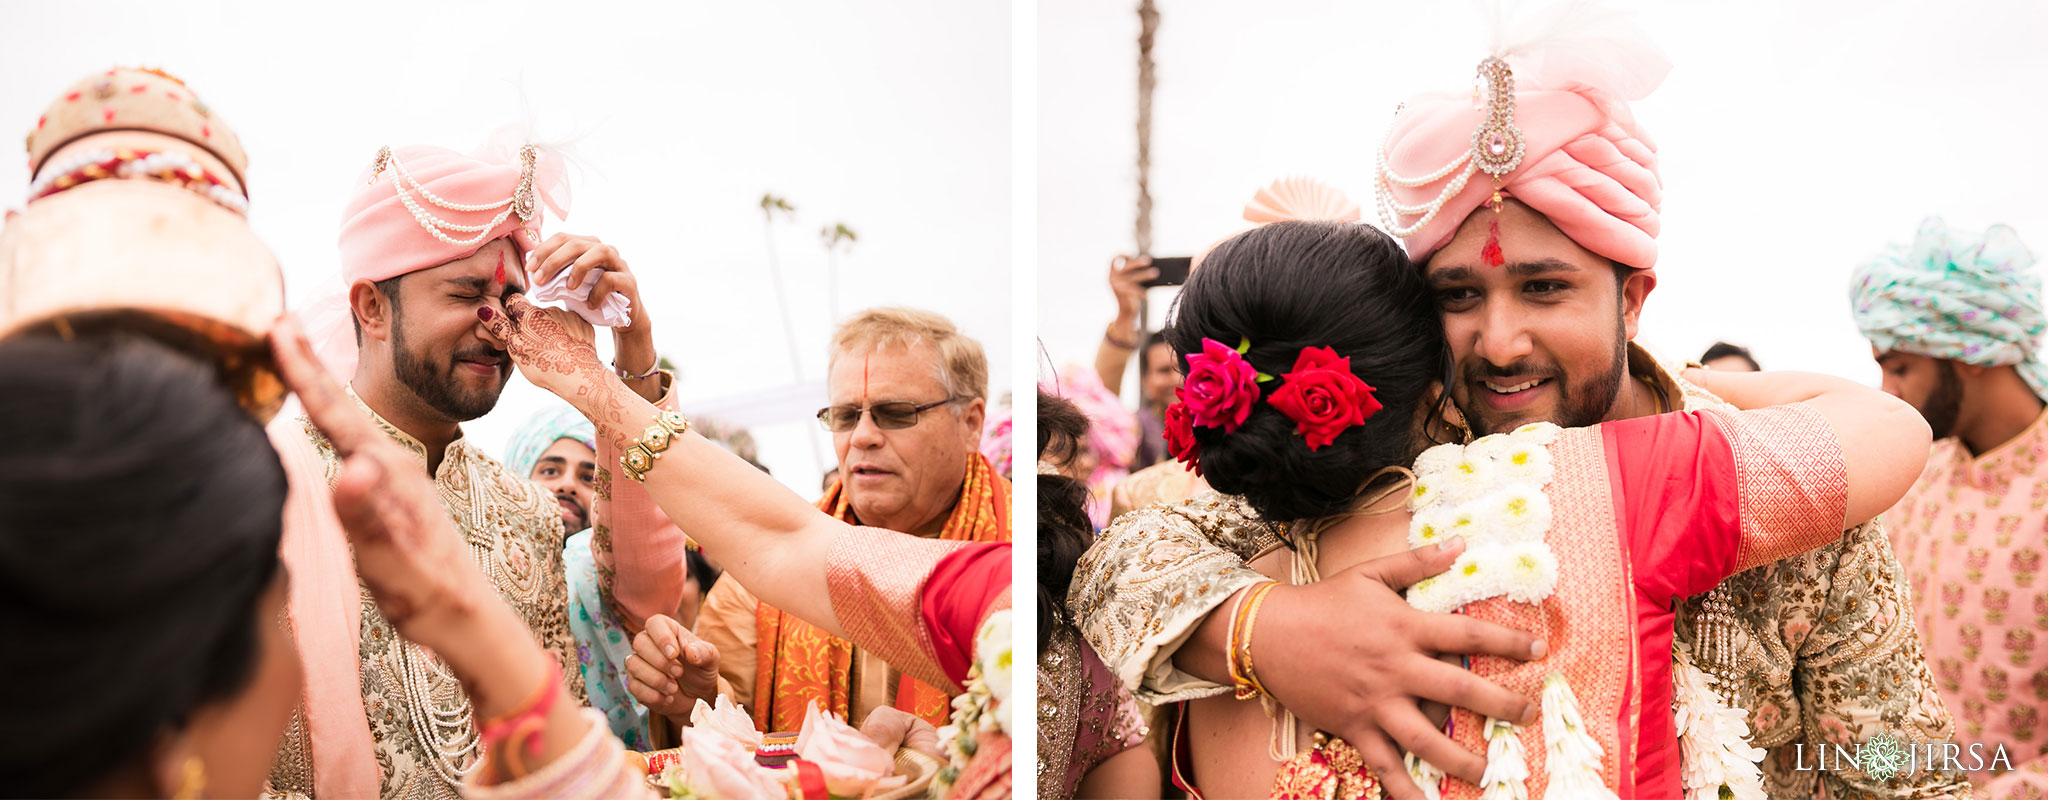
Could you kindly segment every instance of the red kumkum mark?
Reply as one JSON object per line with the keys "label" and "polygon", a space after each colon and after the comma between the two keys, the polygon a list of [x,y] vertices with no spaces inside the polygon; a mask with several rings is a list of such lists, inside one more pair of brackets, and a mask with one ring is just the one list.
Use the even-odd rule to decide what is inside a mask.
{"label": "red kumkum mark", "polygon": [[111,123],[115,116],[115,112],[114,108],[110,106],[105,106],[102,110],[103,121],[107,123]]}
{"label": "red kumkum mark", "polygon": [[1500,243],[1500,233],[1498,219],[1489,220],[1489,234],[1482,248],[1481,256],[1484,263],[1489,266],[1502,266],[1505,262],[1504,255]]}
{"label": "red kumkum mark", "polygon": [[497,265],[494,274],[494,282],[501,285],[506,282],[505,265],[505,255],[501,252],[498,257]]}
{"label": "red kumkum mark", "polygon": [[211,138],[210,125],[202,125],[202,134],[204,138]]}
{"label": "red kumkum mark", "polygon": [[67,94],[65,97],[66,102],[74,102],[80,99],[82,95],[82,93],[78,91],[74,91]]}
{"label": "red kumkum mark", "polygon": [[131,93],[138,94],[142,94],[147,92],[149,87],[145,84],[136,84],[131,87]]}

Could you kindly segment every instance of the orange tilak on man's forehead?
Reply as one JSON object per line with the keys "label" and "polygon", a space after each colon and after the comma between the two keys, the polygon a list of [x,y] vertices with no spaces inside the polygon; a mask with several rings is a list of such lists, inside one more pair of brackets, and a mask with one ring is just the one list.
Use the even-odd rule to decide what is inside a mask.
{"label": "orange tilak on man's forehead", "polygon": [[498,254],[498,259],[494,274],[494,282],[501,285],[506,282],[505,261],[505,253],[501,250]]}

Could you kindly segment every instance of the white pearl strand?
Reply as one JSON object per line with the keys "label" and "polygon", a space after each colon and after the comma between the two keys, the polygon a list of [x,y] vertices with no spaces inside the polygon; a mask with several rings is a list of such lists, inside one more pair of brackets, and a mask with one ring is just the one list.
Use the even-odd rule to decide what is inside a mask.
{"label": "white pearl strand", "polygon": [[[430,766],[446,783],[459,786],[480,761],[481,739],[476,729],[472,702],[460,688],[458,679],[412,642],[400,641],[397,649],[402,687],[409,722],[418,740],[426,750]],[[459,702],[452,708],[443,710],[435,702],[436,695],[452,695]],[[453,736],[443,735],[439,731],[453,729]]]}
{"label": "white pearl strand", "polygon": [[476,205],[453,203],[437,196],[427,189],[412,177],[394,153],[387,158],[399,177],[412,185],[419,194],[436,206],[453,211],[474,212],[487,211],[507,206],[513,202],[512,197],[487,205]]}
{"label": "white pearl strand", "polygon": [[[523,221],[531,218],[534,207],[530,197],[522,201],[522,194],[531,196],[535,159],[533,145],[522,148],[523,172],[518,189],[506,199],[491,204],[459,204],[440,198],[411,176],[398,158],[387,146],[379,152],[379,164],[388,163],[395,173],[392,181],[396,194],[420,225],[438,240],[455,247],[471,247],[480,243],[517,210]],[[410,195],[407,184],[431,204],[450,211],[479,212],[503,208],[488,224],[471,226],[458,224],[442,219],[423,208]],[[470,239],[457,240],[444,231],[477,234]]]}
{"label": "white pearl strand", "polygon": [[[1389,232],[1400,239],[1412,236],[1430,223],[1448,201],[1459,193],[1477,171],[1477,164],[1473,152],[1469,149],[1448,165],[1422,178],[1406,178],[1392,171],[1387,162],[1387,148],[1383,143],[1378,162],[1375,195],[1380,217]],[[1427,185],[1449,174],[1463,167],[1431,202],[1419,205],[1405,205],[1395,202],[1392,194],[1393,186],[1416,187]],[[1414,216],[1420,214],[1420,218],[1410,225],[1401,225],[1400,216]],[[1391,128],[1388,137],[1391,141]]]}
{"label": "white pearl strand", "polygon": [[[123,179],[138,178],[156,179],[165,171],[180,173],[195,181],[206,172],[204,167],[182,152],[165,151],[121,163],[113,171],[114,177]],[[33,199],[41,195],[61,179],[89,165],[114,159],[119,155],[110,149],[82,153],[64,161],[48,165],[42,175],[29,184],[28,198]],[[208,183],[203,187],[190,187],[217,203],[245,217],[250,205],[246,198],[222,185]]]}
{"label": "white pearl strand", "polygon": [[[423,748],[427,750],[436,773],[453,784],[460,785],[465,776],[475,768],[482,745],[475,723],[472,702],[460,688],[459,681],[438,662],[411,642],[400,642],[401,677],[411,725]],[[533,583],[523,586],[514,581],[503,561],[509,539],[493,524],[472,526],[464,539],[475,563],[505,598],[530,603],[536,600]],[[478,496],[467,510],[477,519],[491,517],[489,506]],[[433,697],[446,691],[459,702],[454,708],[444,710],[434,706]],[[455,729],[454,736],[436,735],[438,730]]]}

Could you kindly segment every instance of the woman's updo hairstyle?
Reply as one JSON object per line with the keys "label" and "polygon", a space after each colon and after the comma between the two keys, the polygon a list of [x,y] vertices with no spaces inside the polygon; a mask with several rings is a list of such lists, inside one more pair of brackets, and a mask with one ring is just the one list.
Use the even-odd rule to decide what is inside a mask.
{"label": "woman's updo hairstyle", "polygon": [[1268,521],[1286,521],[1327,516],[1349,509],[1368,477],[1390,465],[1405,465],[1415,454],[1414,414],[1433,382],[1441,380],[1447,353],[1425,280],[1390,236],[1365,224],[1323,221],[1287,221],[1263,225],[1218,244],[1193,273],[1176,300],[1166,334],[1186,373],[1189,355],[1202,352],[1204,338],[1233,346],[1250,341],[1245,357],[1259,372],[1278,377],[1290,371],[1303,347],[1327,347],[1350,360],[1351,371],[1372,388],[1382,409],[1313,453],[1296,430],[1296,423],[1268,402],[1285,379],[1259,384],[1262,395],[1243,424],[1228,434],[1223,427],[1194,427],[1203,475],[1216,490],[1242,496]]}
{"label": "woman's updo hairstyle", "polygon": [[29,334],[0,341],[0,634],[14,656],[0,662],[0,681],[8,687],[6,725],[0,725],[0,795],[35,797],[71,796],[107,774],[139,765],[160,732],[181,728],[200,707],[231,699],[247,689],[257,667],[262,625],[278,624],[258,607],[258,598],[277,574],[287,476],[262,427],[242,408],[213,365],[151,339],[119,331],[69,340]]}

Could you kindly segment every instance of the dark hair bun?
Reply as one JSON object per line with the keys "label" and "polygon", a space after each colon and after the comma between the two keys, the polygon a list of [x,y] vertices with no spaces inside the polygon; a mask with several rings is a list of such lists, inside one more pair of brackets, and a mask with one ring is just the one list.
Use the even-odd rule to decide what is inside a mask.
{"label": "dark hair bun", "polygon": [[[71,340],[29,334],[0,342],[0,609],[0,636],[17,655],[0,665],[0,681],[8,685],[9,724],[0,729],[0,769],[11,795],[68,796],[139,757],[163,730],[182,724],[197,707],[234,695],[249,682],[257,657],[261,624],[274,624],[256,602],[276,573],[287,478],[262,428],[240,408],[213,366],[149,338],[105,331]],[[53,664],[62,670],[61,690],[51,683]]]}
{"label": "dark hair bun", "polygon": [[1176,299],[1167,336],[1186,367],[1186,355],[1201,352],[1204,338],[1234,345],[1247,338],[1252,346],[1245,356],[1260,371],[1278,377],[1290,371],[1303,347],[1329,347],[1350,360],[1351,371],[1371,387],[1383,408],[1358,426],[1346,429],[1330,444],[1311,452],[1294,422],[1267,401],[1285,381],[1261,383],[1261,398],[1244,424],[1227,435],[1222,428],[1196,427],[1204,476],[1219,491],[1243,496],[1264,519],[1279,521],[1322,517],[1348,509],[1369,477],[1386,466],[1407,463],[1414,454],[1413,414],[1433,383],[1441,378],[1446,353],[1440,328],[1424,279],[1392,238],[1370,226],[1355,223],[1296,221],[1264,225],[1225,241],[1208,254]]}

